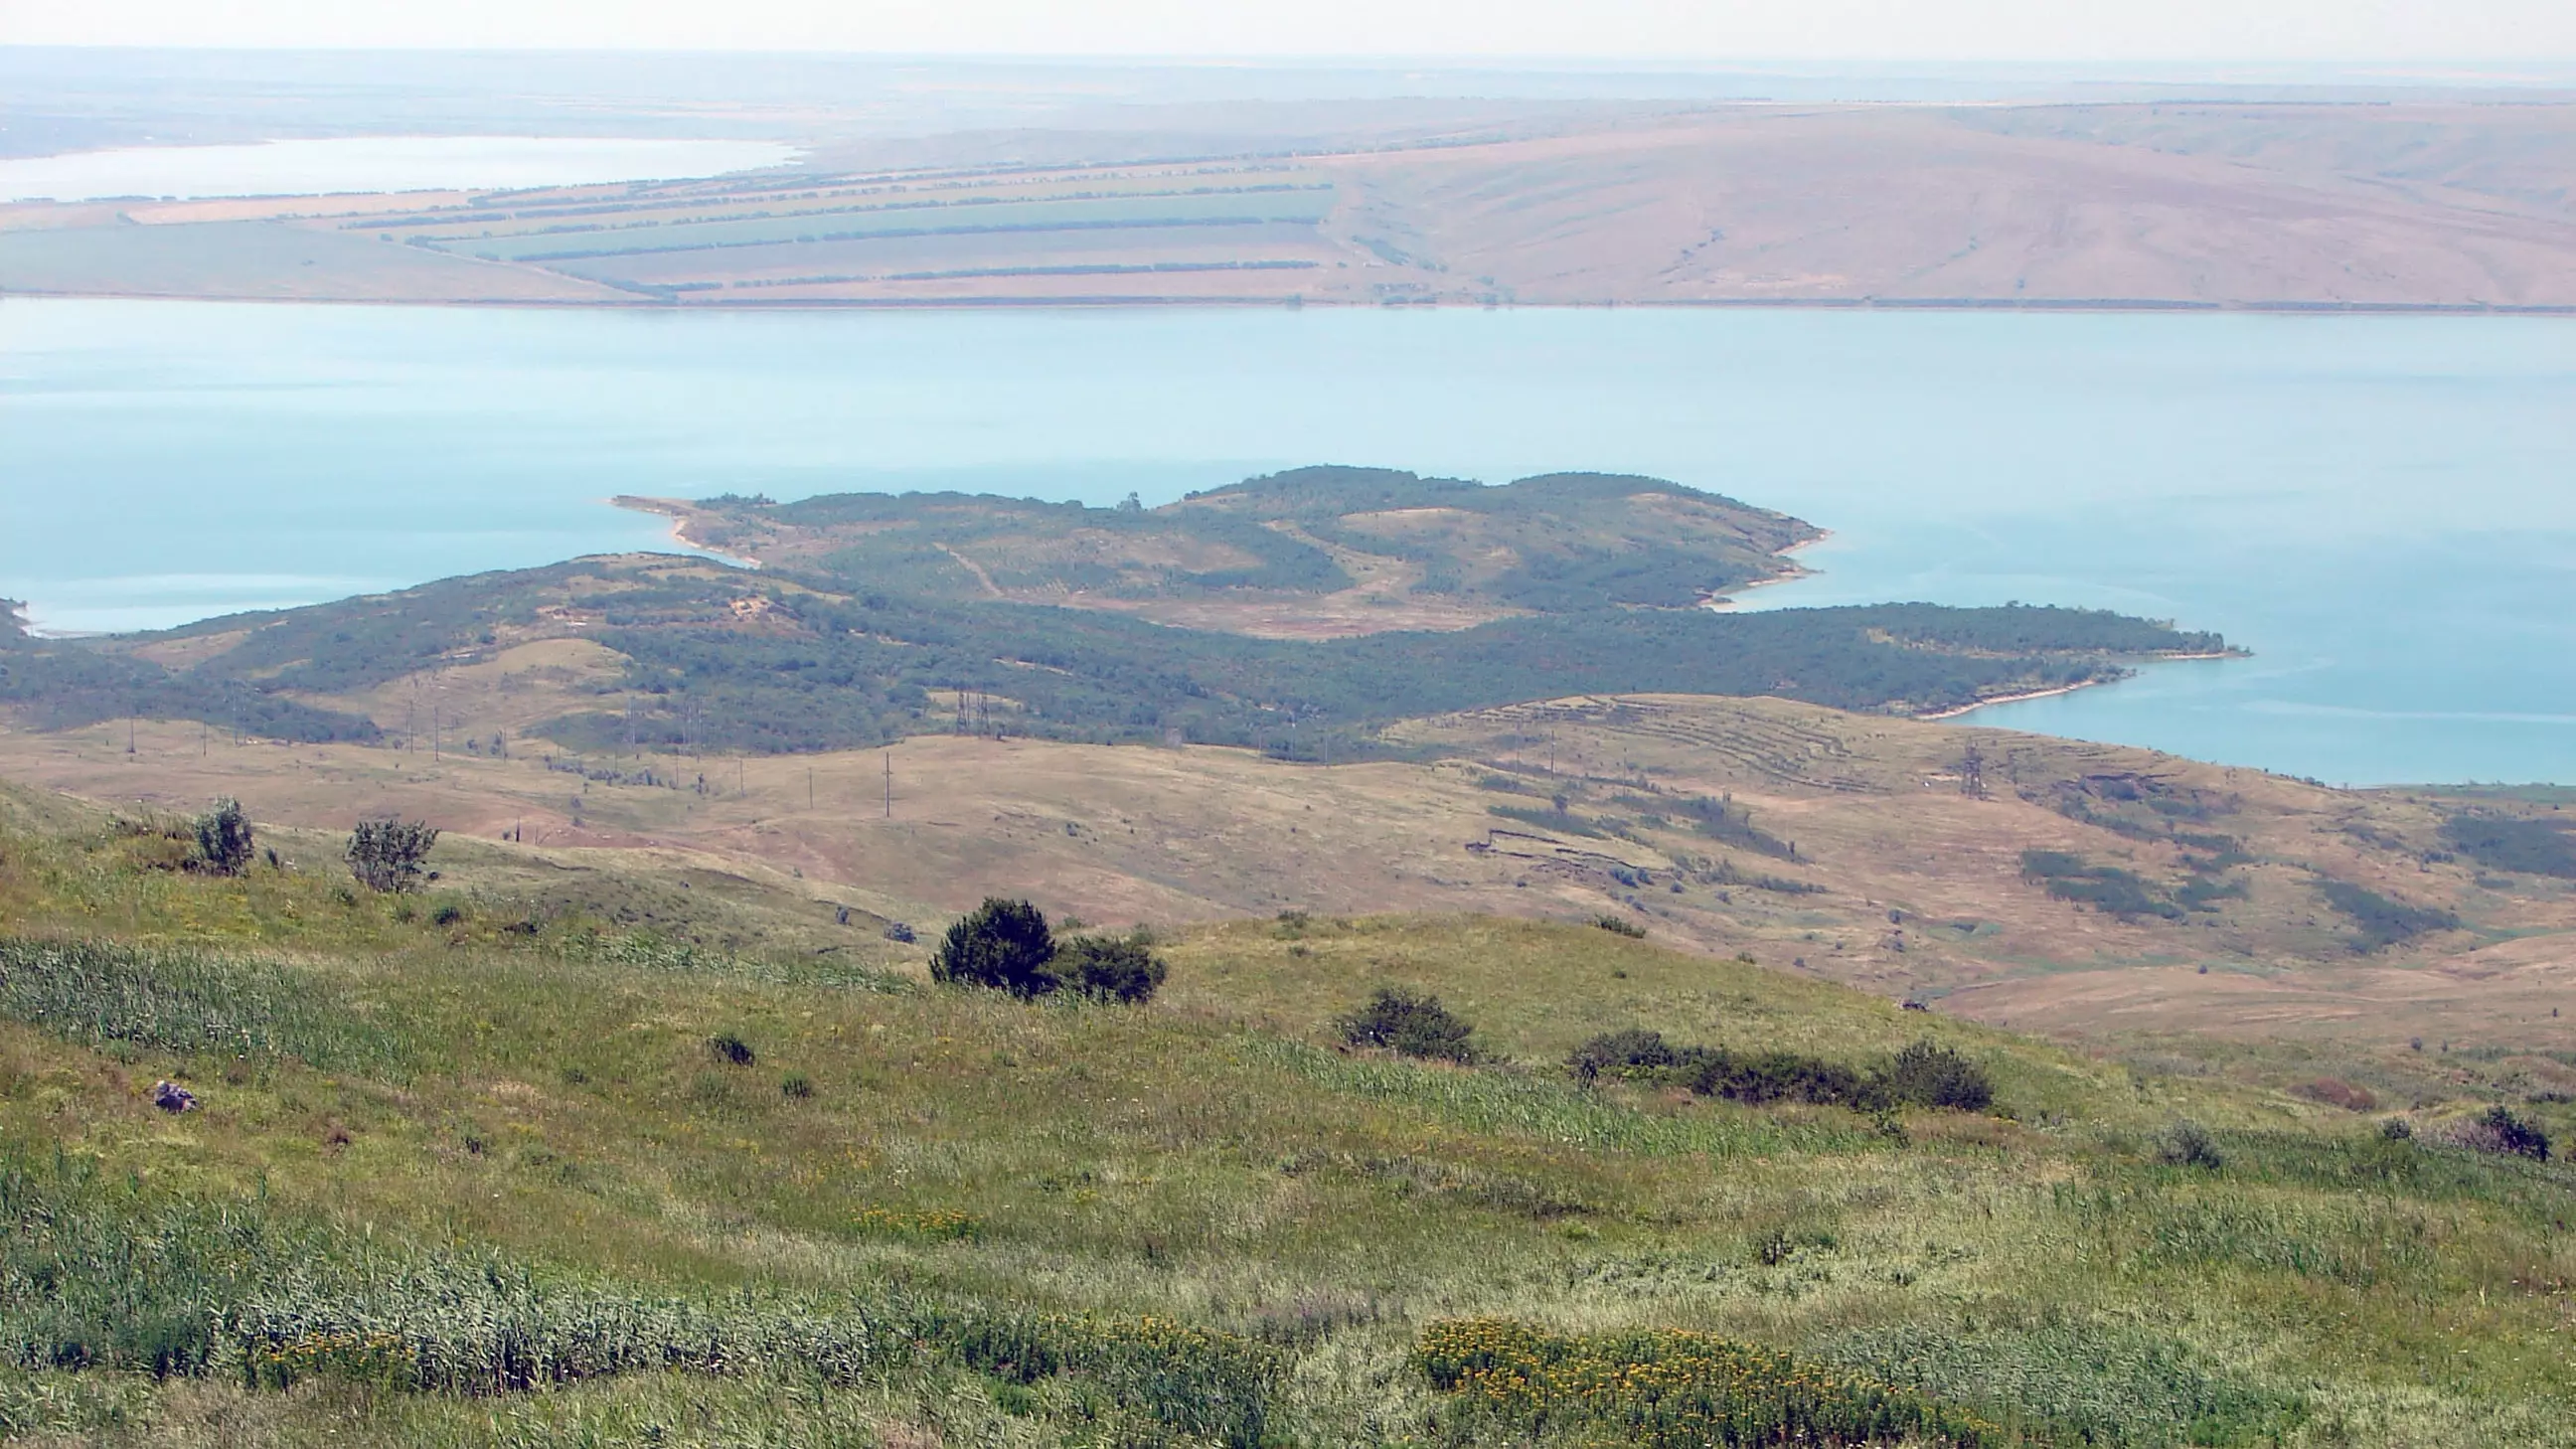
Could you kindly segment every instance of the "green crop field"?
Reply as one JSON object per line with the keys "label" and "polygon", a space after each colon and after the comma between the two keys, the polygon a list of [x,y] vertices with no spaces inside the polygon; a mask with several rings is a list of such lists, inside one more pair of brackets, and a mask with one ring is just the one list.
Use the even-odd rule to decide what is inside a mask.
{"label": "green crop field", "polygon": [[[186,870],[184,831],[12,793],[0,845],[0,1421],[13,1441],[180,1444],[1670,1444],[1808,1442],[2391,1445],[2572,1444],[2567,1169],[2458,1143],[2484,1101],[2427,1090],[2394,1137],[2380,1119],[2194,1075],[2163,1076],[1738,963],[1685,956],[1591,927],[1469,918],[1240,921],[1159,941],[1172,979],[1146,1006],[1034,1000],[928,982],[921,947],[698,946],[686,890],[637,863],[635,888],[678,903],[648,935],[490,885],[471,848],[420,895],[376,896],[319,864],[221,878]],[[1918,1039],[1957,1051],[1993,1085],[1986,1112],[1745,1102],[1565,1068],[1570,1045],[1620,1027],[1872,1072]],[[1333,1021],[1385,985],[1438,994],[1475,1028],[1471,1066],[1342,1048]],[[172,1116],[148,1100],[165,1078],[196,1093],[199,1109]]]}

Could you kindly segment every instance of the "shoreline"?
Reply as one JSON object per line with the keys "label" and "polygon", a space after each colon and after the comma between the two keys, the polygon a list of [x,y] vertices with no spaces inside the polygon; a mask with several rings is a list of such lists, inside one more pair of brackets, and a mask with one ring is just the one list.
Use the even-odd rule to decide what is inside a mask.
{"label": "shoreline", "polygon": [[[2133,670],[2116,678],[2087,680],[2072,684],[1992,697],[1934,712],[1913,715],[1914,719],[1926,722],[1954,719],[1984,708],[2066,695],[2085,689],[2121,682],[2135,675]],[[2249,650],[2231,648],[2218,651],[2189,653],[2163,653],[2140,656],[2145,662],[2152,663],[2217,660],[2252,657]]]}
{"label": "shoreline", "polygon": [[671,519],[667,534],[672,541],[689,551],[712,557],[736,566],[756,571],[765,567],[757,558],[709,546],[690,537],[687,531],[689,517],[686,504],[679,501],[631,495],[617,495],[605,500],[609,506]]}
{"label": "shoreline", "polygon": [[1711,612],[1726,613],[1738,608],[1744,596],[1757,589],[1794,582],[1816,576],[1823,571],[1802,566],[1792,555],[1829,540],[1834,536],[1833,530],[1815,526],[1814,535],[1774,551],[1773,557],[1784,560],[1789,567],[1784,572],[1737,586],[1731,593],[1703,598],[1698,606]]}
{"label": "shoreline", "polygon": [[1987,707],[2054,697],[2118,681],[2114,680],[2087,680],[2077,683],[2007,695],[1996,696],[1934,712],[1917,714],[1912,717],[1918,721],[1931,722],[1953,719]]}

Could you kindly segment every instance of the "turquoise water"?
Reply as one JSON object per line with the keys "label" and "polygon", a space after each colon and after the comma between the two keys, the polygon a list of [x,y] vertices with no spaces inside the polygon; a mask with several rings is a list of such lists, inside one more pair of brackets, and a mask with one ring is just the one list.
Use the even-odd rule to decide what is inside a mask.
{"label": "turquoise water", "polygon": [[1747,607],[1905,598],[2102,605],[2222,630],[2256,658],[2159,666],[2122,685],[1984,711],[1974,718],[2358,783],[2476,779],[2576,783],[2576,325],[2545,319],[1789,311],[1337,309],[880,313],[568,312],[10,300],[0,306],[0,584],[52,629],[132,628],[660,541],[659,522],[604,507],[606,495],[959,487],[1107,503],[1134,488],[1152,502],[1268,468],[1322,460],[1377,463],[1495,479],[1562,467],[1651,472],[1789,510],[1835,531],[1803,556],[1817,575],[1753,593]]}

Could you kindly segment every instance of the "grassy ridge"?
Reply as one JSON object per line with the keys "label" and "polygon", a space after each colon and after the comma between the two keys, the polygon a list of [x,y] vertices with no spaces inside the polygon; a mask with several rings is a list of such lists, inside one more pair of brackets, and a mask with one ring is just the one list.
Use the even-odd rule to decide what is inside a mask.
{"label": "grassy ridge", "polygon": [[[522,935],[495,900],[446,925],[297,873],[223,881],[150,869],[129,838],[74,824],[0,833],[0,929],[17,939],[0,999],[0,1201],[14,1225],[0,1275],[0,1423],[148,1442],[669,1443],[1595,1443],[1601,1414],[1467,1414],[1417,1360],[1437,1322],[1497,1318],[1616,1366],[1716,1339],[1916,1395],[2029,1443],[2566,1443],[2569,1174],[2561,1167],[2382,1137],[2367,1119],[2206,1079],[2159,1077],[1746,965],[1682,956],[1587,928],[1478,920],[1245,922],[1178,938],[1166,998],[1142,1010],[799,978],[780,963],[698,951],[679,969],[562,919]],[[1749,1106],[1569,1080],[1564,1050],[1623,1025],[1856,1062],[1928,1034],[1989,1066],[2006,1116]],[[1427,986],[1473,1020],[1497,1065],[1467,1070],[1340,1054],[1322,1025],[1380,982]],[[128,1030],[111,1004],[66,1018],[43,976],[155,982],[148,1019],[257,1017],[263,1052],[210,1048],[189,1028]],[[2208,1125],[2220,1165],[2170,1164],[2158,1144],[2177,1117]],[[142,1100],[155,1077],[187,1080],[205,1110],[169,1118]],[[742,1066],[708,1051],[719,1032],[754,1049]]]}

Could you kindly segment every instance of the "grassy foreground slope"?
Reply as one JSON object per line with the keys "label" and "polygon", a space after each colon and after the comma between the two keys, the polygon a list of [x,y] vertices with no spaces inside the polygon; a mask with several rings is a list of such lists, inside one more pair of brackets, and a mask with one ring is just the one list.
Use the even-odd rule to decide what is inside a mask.
{"label": "grassy foreground slope", "polygon": [[[1705,1330],[1812,1365],[1779,1394],[1850,1398],[1865,1377],[1903,1404],[1939,1403],[1966,1443],[2572,1444],[2567,1170],[2444,1144],[2469,1101],[2425,1109],[2403,1142],[2348,1113],[2199,1078],[2160,1076],[1741,964],[1682,955],[1595,929],[1476,918],[1288,919],[1203,927],[1168,943],[1173,983],[1146,1008],[1031,1003],[930,987],[912,958],[787,943],[714,954],[441,878],[423,898],[372,898],[317,866],[219,880],[172,869],[174,841],[53,799],[10,794],[0,832],[0,1213],[0,1429],[31,1442],[527,1444],[1677,1443],[1550,1399],[1539,1406],[1444,1392],[1417,1351],[1435,1325],[1472,1317],[1529,1326],[1436,1330],[1439,1346],[1587,1344],[1570,1362],[1709,1359],[1701,1340],[1618,1338],[1631,1329]],[[1964,1052],[1994,1079],[1992,1114],[1747,1105],[1568,1078],[1558,1063],[1584,1034],[1631,1025],[1693,1042],[1866,1064],[1924,1036]],[[1336,1051],[1325,1023],[1378,983],[1437,990],[1475,1022],[1490,1061],[1469,1069]],[[146,1100],[164,1077],[196,1091],[202,1110],[167,1116]],[[2184,1118],[2215,1148],[2169,1161]],[[638,857],[636,889],[690,898]]]}

